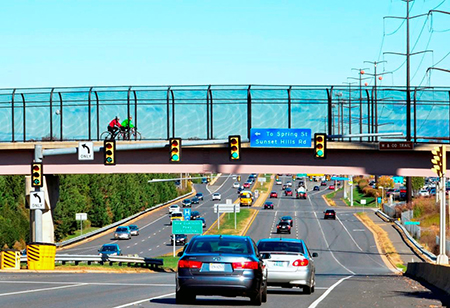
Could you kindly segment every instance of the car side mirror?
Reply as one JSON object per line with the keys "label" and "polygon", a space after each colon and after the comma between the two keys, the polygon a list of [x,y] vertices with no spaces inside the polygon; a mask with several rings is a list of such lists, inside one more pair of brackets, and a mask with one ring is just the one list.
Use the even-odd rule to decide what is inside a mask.
{"label": "car side mirror", "polygon": [[319,256],[318,253],[312,253],[312,257],[315,258]]}

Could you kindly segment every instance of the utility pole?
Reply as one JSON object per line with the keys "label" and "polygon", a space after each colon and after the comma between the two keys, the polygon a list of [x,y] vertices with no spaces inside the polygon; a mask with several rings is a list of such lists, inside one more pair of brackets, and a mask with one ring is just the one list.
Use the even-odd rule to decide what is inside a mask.
{"label": "utility pole", "polygon": [[[348,99],[349,107],[348,105],[349,111],[349,135],[353,134],[352,133],[352,115],[351,94],[351,85],[356,83],[354,82],[343,82],[344,84],[348,84],[349,88],[348,93]],[[349,138],[349,141],[351,141],[351,138]]]}
{"label": "utility pole", "polygon": [[[374,65],[374,74],[369,74],[367,75],[374,76],[374,100],[372,104],[372,132],[377,133],[378,133],[378,111],[377,100],[378,102],[377,95],[377,75],[380,82],[382,79],[381,75],[386,74],[386,73],[377,74],[377,64],[383,63],[388,61],[364,61],[364,63],[369,63]],[[378,141],[378,136],[375,135],[375,141]]]}
{"label": "utility pole", "polygon": [[442,145],[442,161],[443,166],[442,171],[442,175],[440,179],[440,190],[441,195],[440,202],[440,242],[439,244],[440,248],[440,252],[437,258],[437,264],[448,264],[449,262],[448,256],[446,254],[446,200],[445,196],[446,190],[446,174],[445,176],[446,168],[446,146]]}
{"label": "utility pole", "polygon": [[[363,127],[362,122],[363,118],[362,103],[362,80],[367,79],[369,78],[362,78],[362,74],[363,76],[365,74],[365,70],[367,70],[370,68],[352,68],[352,70],[358,70],[359,74],[359,78],[349,77],[346,79],[354,79],[359,80],[359,89],[360,95],[359,99],[360,107],[359,114],[359,118],[360,134],[364,133],[363,132]],[[360,137],[360,142],[362,142],[362,137]]]}

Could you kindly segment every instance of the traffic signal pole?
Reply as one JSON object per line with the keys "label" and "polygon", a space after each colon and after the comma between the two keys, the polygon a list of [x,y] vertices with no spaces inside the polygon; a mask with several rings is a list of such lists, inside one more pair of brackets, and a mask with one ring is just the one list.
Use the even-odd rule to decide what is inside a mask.
{"label": "traffic signal pole", "polygon": [[[32,209],[34,210],[30,210],[30,215],[34,221],[34,232],[32,232],[32,236],[30,237],[32,242],[42,242],[43,240],[43,231],[42,214],[42,210],[40,209]],[[34,162],[38,163],[42,163],[43,153],[42,149],[42,145],[38,144],[36,146],[35,144]],[[41,188],[39,187],[35,187],[33,192],[39,192]],[[44,176],[42,173],[42,181]]]}
{"label": "traffic signal pole", "polygon": [[437,264],[448,264],[449,262],[448,256],[446,254],[446,200],[445,196],[446,192],[446,178],[445,174],[446,170],[446,146],[442,144],[442,175],[440,179],[440,190],[441,195],[440,202],[440,225],[439,250],[439,254],[437,258]]}

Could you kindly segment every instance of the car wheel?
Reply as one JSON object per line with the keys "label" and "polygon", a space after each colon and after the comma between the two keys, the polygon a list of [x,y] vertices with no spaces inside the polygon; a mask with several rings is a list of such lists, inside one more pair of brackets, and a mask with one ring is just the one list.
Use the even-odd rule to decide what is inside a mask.
{"label": "car wheel", "polygon": [[256,306],[261,306],[262,302],[262,290],[260,290],[262,289],[258,290],[258,292],[250,297],[251,303]]}
{"label": "car wheel", "polygon": [[262,302],[267,302],[267,282],[266,282],[263,290],[262,297]]}
{"label": "car wheel", "polygon": [[291,234],[291,231],[289,229],[288,234]]}
{"label": "car wheel", "polygon": [[311,294],[312,290],[313,289],[309,286],[303,286],[303,294]]}

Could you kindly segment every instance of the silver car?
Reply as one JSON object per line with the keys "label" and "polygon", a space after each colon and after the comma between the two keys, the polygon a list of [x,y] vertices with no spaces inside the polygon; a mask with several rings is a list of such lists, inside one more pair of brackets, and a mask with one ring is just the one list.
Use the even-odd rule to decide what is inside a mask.
{"label": "silver car", "polygon": [[310,253],[306,245],[303,240],[299,239],[283,238],[277,239],[262,239],[257,244],[259,252],[263,255],[264,262],[268,270],[268,275],[267,280],[268,286],[276,286],[288,288],[299,287],[303,289],[303,293],[308,294],[314,293],[315,281],[315,266],[312,257],[318,257],[318,253]]}
{"label": "silver car", "polygon": [[116,230],[114,234],[114,238],[117,239],[131,239],[131,232],[129,227],[127,226],[119,226]]}

